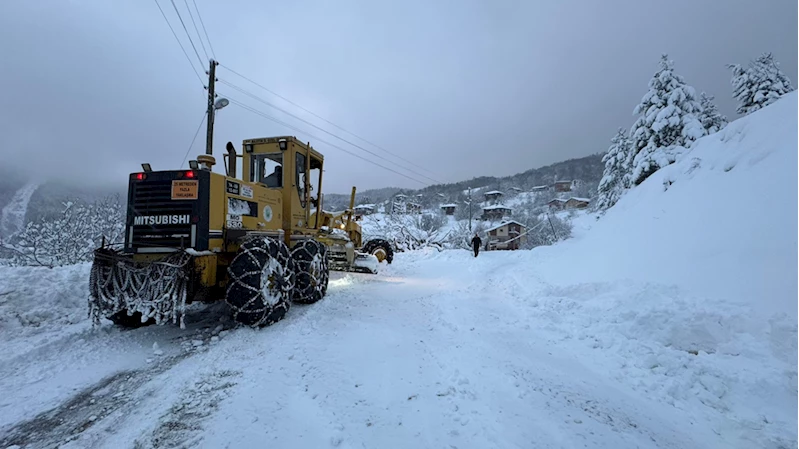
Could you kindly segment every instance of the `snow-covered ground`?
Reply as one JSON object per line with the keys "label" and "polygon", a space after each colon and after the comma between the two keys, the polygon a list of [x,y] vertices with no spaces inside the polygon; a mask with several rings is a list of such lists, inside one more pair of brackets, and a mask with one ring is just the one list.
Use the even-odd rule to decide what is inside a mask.
{"label": "snow-covered ground", "polygon": [[553,246],[513,252],[482,252],[476,260],[467,250],[402,252],[377,275],[334,273],[327,297],[315,305],[293,306],[285,320],[261,330],[234,327],[223,304],[194,308],[184,330],[172,325],[125,331],[108,325],[92,328],[86,316],[88,265],[48,270],[0,268],[0,447],[123,448],[197,447],[484,448],[532,447],[671,448],[784,448],[797,446],[797,220],[796,93],[702,140],[684,160],[657,173],[629,193],[598,222],[590,213],[575,218],[574,238]]}

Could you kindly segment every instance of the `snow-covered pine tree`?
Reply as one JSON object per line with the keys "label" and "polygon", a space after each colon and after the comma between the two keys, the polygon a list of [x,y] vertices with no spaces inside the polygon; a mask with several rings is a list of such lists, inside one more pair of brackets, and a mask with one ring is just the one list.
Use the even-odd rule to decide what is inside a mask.
{"label": "snow-covered pine tree", "polygon": [[630,154],[631,142],[627,133],[623,128],[619,128],[616,135],[611,140],[611,144],[606,154],[603,156],[602,161],[605,165],[603,176],[599,183],[597,190],[597,194],[596,206],[597,210],[605,210],[613,206],[620,198],[624,192],[629,187],[630,161]]}
{"label": "snow-covered pine tree", "polygon": [[731,82],[733,89],[733,96],[738,102],[737,113],[746,115],[758,110],[774,102],[783,95],[794,90],[793,86],[787,76],[780,70],[779,65],[774,59],[772,54],[767,52],[750,62],[748,69],[744,69],[738,64],[728,65],[732,72]]}
{"label": "snow-covered pine tree", "polygon": [[676,161],[679,155],[692,145],[694,141],[705,135],[705,130],[698,118],[701,108],[693,87],[687,85],[682,76],[673,72],[673,63],[666,54],[661,56],[660,68],[649,82],[649,90],[642,98],[641,102],[634,110],[634,114],[641,114],[630,131],[633,155],[631,181],[633,185],[638,185],[659,169]]}
{"label": "snow-covered pine tree", "polygon": [[726,116],[720,114],[714,102],[713,101],[715,97],[702,92],[700,95],[700,104],[702,108],[702,112],[700,114],[700,121],[708,135],[719,131],[725,127],[728,122]]}

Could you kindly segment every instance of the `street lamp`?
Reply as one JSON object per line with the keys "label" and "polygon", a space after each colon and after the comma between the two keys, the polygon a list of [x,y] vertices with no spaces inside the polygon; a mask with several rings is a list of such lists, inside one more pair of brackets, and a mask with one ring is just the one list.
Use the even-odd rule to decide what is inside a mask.
{"label": "street lamp", "polygon": [[219,110],[229,105],[229,100],[225,98],[220,98],[215,102],[214,107],[215,110]]}

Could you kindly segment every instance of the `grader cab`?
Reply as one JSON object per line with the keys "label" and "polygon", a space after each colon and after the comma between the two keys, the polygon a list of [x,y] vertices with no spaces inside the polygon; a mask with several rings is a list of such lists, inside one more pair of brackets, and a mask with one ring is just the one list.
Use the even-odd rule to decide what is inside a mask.
{"label": "grader cab", "polygon": [[[355,190],[353,186],[349,209],[339,213],[325,212],[321,190],[324,160],[322,155],[292,135],[244,140],[241,153],[230,143],[226,144],[225,175],[211,171],[216,162],[212,155],[205,154],[190,162],[190,169],[153,171],[144,163],[145,171],[130,174],[125,239],[122,249],[104,245],[95,250],[90,282],[90,310],[95,321],[105,317],[120,325],[129,326],[180,321],[181,326],[186,305],[196,301],[209,302],[224,299],[232,309],[234,320],[246,325],[264,326],[282,319],[293,303],[314,303],[326,295],[330,270],[376,273],[380,262],[392,263],[393,251],[388,242],[379,238],[362,244],[362,229],[353,216]],[[239,159],[241,163],[241,176],[236,175]]]}

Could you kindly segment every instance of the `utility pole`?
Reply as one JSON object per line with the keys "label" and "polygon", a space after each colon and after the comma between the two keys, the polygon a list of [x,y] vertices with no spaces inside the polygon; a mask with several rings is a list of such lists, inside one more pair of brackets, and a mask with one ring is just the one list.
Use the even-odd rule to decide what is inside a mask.
{"label": "utility pole", "polygon": [[212,155],[213,139],[214,113],[215,111],[214,103],[215,97],[215,69],[218,64],[215,60],[211,59],[208,73],[209,77],[208,94],[207,117],[206,155]]}

